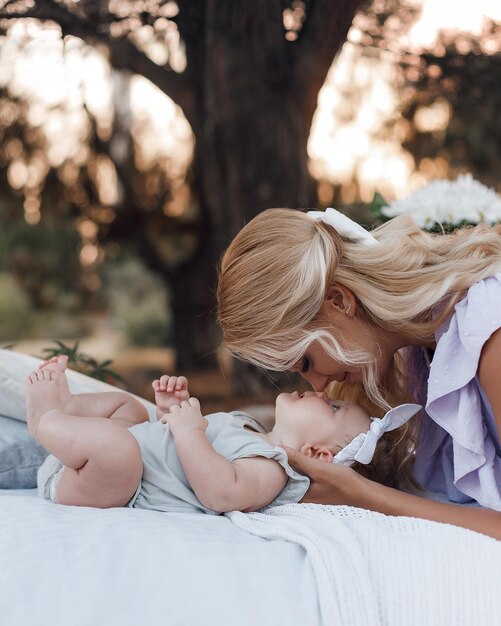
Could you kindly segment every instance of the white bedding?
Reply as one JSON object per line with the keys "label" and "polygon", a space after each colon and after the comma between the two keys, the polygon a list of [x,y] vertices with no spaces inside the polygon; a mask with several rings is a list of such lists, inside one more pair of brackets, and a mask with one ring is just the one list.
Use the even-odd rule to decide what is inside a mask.
{"label": "white bedding", "polygon": [[304,547],[310,559],[316,581],[323,626],[432,626],[489,626],[501,623],[501,595],[499,591],[501,576],[501,542],[458,527],[405,517],[393,517],[351,507],[312,505],[280,506],[264,514],[235,512],[228,514],[237,526],[259,536],[275,540],[288,540]]}
{"label": "white bedding", "polygon": [[60,506],[31,496],[3,495],[0,500],[0,626],[247,626],[288,625],[315,626],[320,623],[314,577],[304,550],[295,543],[262,539],[238,528],[227,517],[183,514],[166,514],[142,510],[121,508],[104,510]]}
{"label": "white bedding", "polygon": [[2,626],[151,626],[155,625],[182,626],[371,626],[490,625],[498,623],[501,612],[501,542],[456,527],[407,518],[390,517],[349,507],[331,507],[316,505],[291,505],[274,508],[266,514],[231,513],[227,517],[183,514],[166,514],[134,509],[96,509],[60,506],[31,496],[5,495],[0,500],[0,622]]}

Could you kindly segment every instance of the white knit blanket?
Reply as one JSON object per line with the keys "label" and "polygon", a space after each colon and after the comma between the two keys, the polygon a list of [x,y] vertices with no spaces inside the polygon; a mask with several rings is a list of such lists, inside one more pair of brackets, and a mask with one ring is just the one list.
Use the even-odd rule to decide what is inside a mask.
{"label": "white knit blanket", "polygon": [[264,513],[229,513],[228,517],[238,527],[263,538],[293,542],[306,550],[316,579],[322,624],[328,626],[413,626],[452,625],[456,626],[487,625],[501,623],[501,542],[473,532],[448,525],[404,517],[392,517],[351,507],[296,504],[274,508]]}

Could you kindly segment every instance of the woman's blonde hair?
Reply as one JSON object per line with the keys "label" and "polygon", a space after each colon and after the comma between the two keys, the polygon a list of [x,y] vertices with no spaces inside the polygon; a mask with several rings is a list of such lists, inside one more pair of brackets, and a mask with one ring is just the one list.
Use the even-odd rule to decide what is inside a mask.
{"label": "woman's blonde hair", "polygon": [[[226,347],[239,358],[268,369],[287,370],[300,360],[310,343],[316,340],[341,363],[370,365],[373,360],[369,355],[345,351],[322,325],[320,313],[329,287],[336,282],[350,289],[357,299],[357,315],[378,327],[407,336],[424,345],[433,341],[435,331],[451,313],[455,304],[472,284],[501,270],[501,227],[491,228],[484,225],[462,229],[451,235],[425,233],[407,216],[399,216],[372,231],[380,245],[368,246],[343,240],[333,228],[298,211],[287,209],[270,209],[258,215],[238,233],[224,254],[221,264],[217,291],[220,322]],[[367,391],[377,403],[381,398],[368,387]]]}
{"label": "woman's blonde hair", "polygon": [[407,399],[398,354],[392,366],[379,380],[376,371],[377,355],[343,348],[326,326],[322,310],[330,286],[337,283],[351,290],[357,300],[356,317],[382,329],[412,338],[415,343],[424,346],[434,341],[434,332],[450,315],[455,305],[473,283],[501,271],[501,227],[480,226],[461,229],[453,234],[433,234],[422,231],[409,216],[399,216],[371,231],[380,245],[368,246],[343,239],[332,227],[297,210],[285,209],[269,209],[258,215],[238,233],[224,254],[221,264],[217,291],[219,320],[227,349],[238,358],[267,369],[288,370],[297,365],[312,342],[317,341],[332,358],[342,364],[363,366],[363,395],[360,386],[338,385],[336,397],[349,395],[376,416],[374,409],[388,409],[390,405]]}

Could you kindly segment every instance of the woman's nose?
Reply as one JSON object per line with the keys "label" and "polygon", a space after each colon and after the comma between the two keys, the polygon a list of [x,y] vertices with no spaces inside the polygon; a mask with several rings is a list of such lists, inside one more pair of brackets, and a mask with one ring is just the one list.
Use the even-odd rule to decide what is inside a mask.
{"label": "woman's nose", "polygon": [[323,399],[327,396],[326,395],[322,390],[322,392],[312,391],[307,391],[302,394],[302,397],[317,397]]}
{"label": "woman's nose", "polygon": [[325,389],[330,379],[326,376],[320,375],[315,372],[307,371],[309,372],[301,373],[301,375],[313,388],[317,392],[324,392]]}

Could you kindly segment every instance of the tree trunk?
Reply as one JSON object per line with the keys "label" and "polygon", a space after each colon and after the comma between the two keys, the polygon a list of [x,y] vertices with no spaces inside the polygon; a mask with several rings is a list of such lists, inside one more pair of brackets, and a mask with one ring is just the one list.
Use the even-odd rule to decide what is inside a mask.
{"label": "tree trunk", "polygon": [[252,9],[230,1],[210,1],[206,16],[207,42],[207,57],[202,96],[206,122],[197,134],[197,157],[203,198],[213,222],[214,242],[220,252],[244,224],[264,209],[274,206],[312,206],[315,201],[314,185],[307,167],[307,143],[311,121],[301,108],[299,94],[293,94],[294,85],[282,21],[281,5],[263,0],[254,3]]}
{"label": "tree trunk", "polygon": [[[315,186],[307,167],[307,143],[311,120],[299,107],[300,97],[294,97],[286,59],[272,58],[263,38],[284,38],[280,12],[273,19],[264,12],[253,14],[252,24],[245,20],[241,8],[231,2],[207,11],[207,54],[204,79],[200,95],[205,118],[199,128],[195,128],[196,144],[193,166],[198,198],[204,220],[202,248],[190,266],[190,270],[174,287],[175,298],[174,309],[179,368],[198,368],[201,362],[210,363],[206,355],[215,355],[219,338],[213,314],[216,306],[214,291],[217,264],[226,246],[243,225],[264,209],[275,206],[306,207],[315,205]],[[251,385],[262,387],[265,376],[254,376],[254,383],[238,368],[236,383],[242,393]],[[274,44],[277,50],[286,49],[278,40]]]}
{"label": "tree trunk", "polygon": [[200,244],[196,254],[190,262],[168,277],[172,293],[171,305],[174,324],[174,333],[173,342],[176,355],[177,369],[180,372],[207,370],[217,367],[217,351],[220,341],[220,333],[216,322],[214,288],[216,278],[217,252],[210,235],[211,228],[204,223],[200,235]]}

